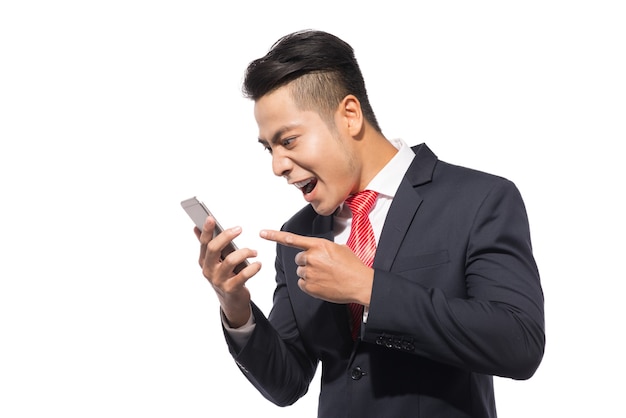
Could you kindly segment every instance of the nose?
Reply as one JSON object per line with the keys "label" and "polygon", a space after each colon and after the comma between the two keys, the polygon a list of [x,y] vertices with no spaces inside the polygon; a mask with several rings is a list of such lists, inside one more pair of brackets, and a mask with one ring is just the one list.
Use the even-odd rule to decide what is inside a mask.
{"label": "nose", "polygon": [[290,159],[284,155],[284,154],[280,149],[276,149],[272,154],[272,168],[275,175],[280,177],[288,175],[292,169],[292,163]]}

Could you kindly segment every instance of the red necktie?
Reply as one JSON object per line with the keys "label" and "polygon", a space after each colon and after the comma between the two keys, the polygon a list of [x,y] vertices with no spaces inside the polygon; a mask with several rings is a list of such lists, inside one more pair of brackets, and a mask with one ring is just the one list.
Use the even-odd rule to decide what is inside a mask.
{"label": "red necktie", "polygon": [[[369,214],[376,201],[378,193],[370,190],[365,190],[349,197],[345,202],[351,210],[353,215],[350,233],[347,243],[347,245],[364,264],[370,267],[372,266],[376,250],[376,242],[374,233],[369,218]],[[352,317],[353,324],[352,329],[352,336],[355,340],[359,333],[361,324],[363,317],[363,306],[359,304],[350,303],[349,307]]]}

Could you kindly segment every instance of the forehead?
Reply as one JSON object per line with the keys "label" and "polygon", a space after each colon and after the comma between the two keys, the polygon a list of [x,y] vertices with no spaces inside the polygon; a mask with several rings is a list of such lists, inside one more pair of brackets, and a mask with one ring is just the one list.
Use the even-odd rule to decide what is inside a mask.
{"label": "forehead", "polygon": [[259,118],[264,118],[273,115],[288,112],[295,108],[296,106],[289,89],[286,85],[266,94],[254,102],[254,114],[258,121]]}

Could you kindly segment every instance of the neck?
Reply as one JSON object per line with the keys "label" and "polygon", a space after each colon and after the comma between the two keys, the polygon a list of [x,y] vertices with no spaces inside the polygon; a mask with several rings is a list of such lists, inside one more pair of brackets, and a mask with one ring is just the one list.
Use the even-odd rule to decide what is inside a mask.
{"label": "neck", "polygon": [[361,162],[361,173],[359,185],[357,191],[362,191],[369,183],[384,167],[395,155],[398,151],[392,143],[380,133],[376,131],[368,137],[364,137],[359,150]]}

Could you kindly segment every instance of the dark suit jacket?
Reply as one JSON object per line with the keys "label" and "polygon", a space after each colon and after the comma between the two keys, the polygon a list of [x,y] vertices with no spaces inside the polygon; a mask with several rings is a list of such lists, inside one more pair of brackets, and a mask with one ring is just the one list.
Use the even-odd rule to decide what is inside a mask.
{"label": "dark suit jacket", "polygon": [[[322,417],[496,417],[492,375],[521,379],[530,378],[541,361],[545,344],[543,298],[538,271],[532,253],[527,216],[521,196],[512,182],[502,178],[439,161],[426,144],[413,147],[416,155],[394,198],[377,247],[373,288],[368,320],[362,327],[360,340],[353,342],[350,336],[349,316],[346,306],[317,300],[298,289],[294,258],[299,249],[277,245],[275,303],[268,319],[253,305],[256,327],[248,343],[239,352],[230,344],[231,352],[243,372],[265,397],[279,405],[289,405],[304,395],[320,361],[322,368],[318,415]],[[333,217],[318,216],[309,205],[289,220],[282,229],[299,234],[333,239]]]}

